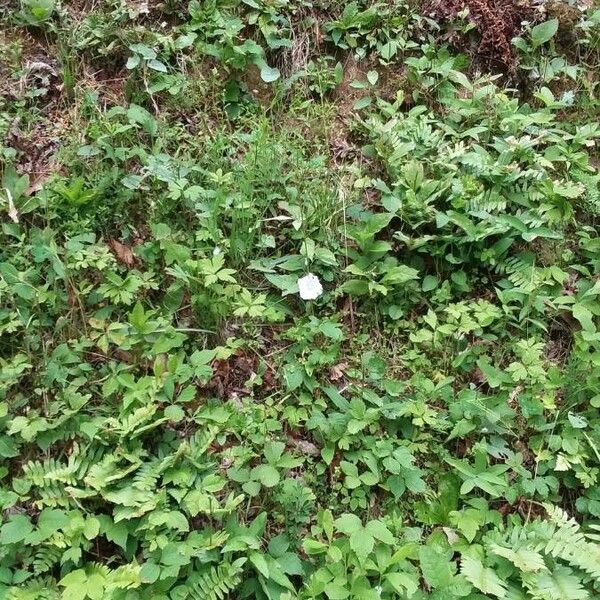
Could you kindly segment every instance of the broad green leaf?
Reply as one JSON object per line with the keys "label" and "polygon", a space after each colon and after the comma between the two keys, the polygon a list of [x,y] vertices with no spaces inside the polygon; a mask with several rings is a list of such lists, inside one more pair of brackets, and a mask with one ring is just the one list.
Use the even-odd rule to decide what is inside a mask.
{"label": "broad green leaf", "polygon": [[8,522],[2,525],[0,529],[0,544],[13,544],[21,542],[33,531],[33,526],[27,516],[21,514],[10,517]]}
{"label": "broad green leaf", "polygon": [[549,41],[558,31],[559,22],[557,18],[554,18],[537,25],[533,27],[530,34],[532,43],[535,48]]}
{"label": "broad green leaf", "polygon": [[276,468],[269,464],[264,464],[256,467],[252,469],[252,477],[257,479],[266,487],[273,487],[279,483],[280,479],[279,473]]}
{"label": "broad green leaf", "polygon": [[349,513],[345,513],[335,520],[335,526],[337,530],[348,535],[358,531],[362,531],[362,523],[360,519],[356,515]]}
{"label": "broad green leaf", "polygon": [[263,66],[260,71],[260,75],[262,80],[268,83],[273,82],[280,78],[280,73],[279,69],[266,66]]}
{"label": "broad green leaf", "polygon": [[269,568],[267,562],[262,554],[258,552],[251,552],[249,556],[249,560],[264,577],[268,579],[269,577]]}
{"label": "broad green leaf", "polygon": [[366,529],[362,529],[353,532],[350,536],[350,546],[362,563],[373,550],[375,541],[371,534]]}
{"label": "broad green leaf", "polygon": [[368,532],[376,539],[386,544],[390,545],[394,544],[394,537],[387,527],[379,520],[374,520],[367,523],[365,527]]}
{"label": "broad green leaf", "polygon": [[385,575],[387,581],[393,586],[394,590],[400,594],[405,594],[409,599],[417,592],[419,585],[416,577],[412,574],[400,572],[392,572]]}
{"label": "broad green leaf", "polygon": [[367,74],[367,79],[371,85],[375,85],[377,82],[379,78],[379,74],[374,70],[370,70]]}
{"label": "broad green leaf", "polygon": [[324,591],[328,599],[329,600],[344,600],[350,597],[350,591],[343,585],[334,581],[334,582],[327,583],[324,587]]}
{"label": "broad green leaf", "polygon": [[156,59],[152,59],[148,61],[148,67],[156,71],[165,73],[168,71],[167,67],[163,62]]}
{"label": "broad green leaf", "polygon": [[361,110],[369,106],[372,102],[372,98],[369,96],[364,96],[355,102],[353,108],[356,110]]}
{"label": "broad green leaf", "polygon": [[142,582],[150,584],[158,580],[160,573],[160,568],[157,564],[150,562],[146,562],[142,565],[140,574]]}
{"label": "broad green leaf", "polygon": [[572,308],[573,317],[578,320],[584,330],[593,333],[597,330],[596,329],[593,319],[593,313],[585,306],[581,303],[576,303]]}
{"label": "broad green leaf", "polygon": [[506,585],[491,568],[486,567],[476,558],[465,556],[461,562],[461,572],[471,584],[484,594],[488,594],[500,598],[506,598]]}
{"label": "broad green leaf", "polygon": [[441,589],[448,588],[452,582],[454,570],[450,565],[447,557],[431,546],[421,546],[419,549],[419,563],[424,578],[430,587],[437,589]]}
{"label": "broad green leaf", "polygon": [[44,534],[52,534],[65,527],[69,524],[69,518],[63,510],[57,509],[45,508],[38,517],[37,526]]}

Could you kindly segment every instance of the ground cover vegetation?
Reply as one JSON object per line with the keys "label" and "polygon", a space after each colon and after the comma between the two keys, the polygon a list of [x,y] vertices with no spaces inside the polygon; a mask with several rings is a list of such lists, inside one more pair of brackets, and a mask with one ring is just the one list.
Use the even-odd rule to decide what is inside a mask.
{"label": "ground cover vegetation", "polygon": [[0,596],[8,600],[198,600],[251,599],[574,600],[600,598],[600,192],[599,155],[600,10],[592,1],[466,0],[184,0],[4,0],[0,6]]}

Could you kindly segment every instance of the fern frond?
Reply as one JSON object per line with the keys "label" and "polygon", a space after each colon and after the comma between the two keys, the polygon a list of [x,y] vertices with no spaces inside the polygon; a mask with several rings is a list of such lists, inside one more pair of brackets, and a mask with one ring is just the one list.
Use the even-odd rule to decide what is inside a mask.
{"label": "fern frond", "polygon": [[19,587],[12,587],[8,589],[5,596],[6,600],[59,600],[61,596],[54,579],[46,577],[47,578],[37,578],[31,579],[26,582],[19,585]]}
{"label": "fern frond", "polygon": [[54,546],[43,546],[36,552],[33,563],[34,572],[37,576],[48,572],[60,563],[61,558],[65,549]]}
{"label": "fern frond", "polygon": [[219,430],[218,427],[213,426],[209,426],[201,430],[196,431],[192,437],[191,436],[187,442],[186,454],[188,458],[195,466],[199,467],[206,452],[214,440]]}
{"label": "fern frond", "polygon": [[188,583],[188,592],[190,600],[224,600],[228,594],[238,586],[241,581],[241,577],[242,567],[246,560],[245,558],[241,558],[231,563],[225,563],[212,567],[206,572],[199,576],[195,582]]}
{"label": "fern frond", "polygon": [[578,170],[574,170],[572,174],[575,181],[582,184],[585,189],[585,205],[588,210],[595,215],[600,215],[600,173],[596,173],[595,175]]}
{"label": "fern frond", "polygon": [[580,578],[573,574],[573,571],[567,567],[559,566],[552,572],[544,571],[532,574],[523,574],[523,582],[530,595],[533,600],[586,600],[589,596],[588,592],[581,585]]}
{"label": "fern frond", "polygon": [[550,539],[547,540],[544,551],[554,557],[562,560],[571,566],[581,569],[596,580],[600,580],[600,546],[587,541],[577,521],[560,508],[547,504],[548,520],[555,525],[556,529]]}

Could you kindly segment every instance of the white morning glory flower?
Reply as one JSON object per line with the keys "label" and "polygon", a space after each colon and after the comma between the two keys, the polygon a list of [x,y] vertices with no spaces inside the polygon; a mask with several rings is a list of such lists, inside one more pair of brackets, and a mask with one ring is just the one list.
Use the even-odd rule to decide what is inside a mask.
{"label": "white morning glory flower", "polygon": [[323,288],[318,277],[312,273],[308,273],[305,277],[299,278],[297,282],[300,296],[303,300],[313,300],[318,298],[323,292]]}

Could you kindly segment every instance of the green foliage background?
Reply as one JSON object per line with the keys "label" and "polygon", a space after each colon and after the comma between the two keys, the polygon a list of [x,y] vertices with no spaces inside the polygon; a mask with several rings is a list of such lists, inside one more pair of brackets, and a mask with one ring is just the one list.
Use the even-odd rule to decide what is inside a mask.
{"label": "green foliage background", "polygon": [[[430,599],[578,600],[600,595],[600,280],[598,118],[600,11],[587,3],[558,2],[538,11],[513,40],[515,62],[503,66],[477,54],[478,35],[467,11],[452,23],[438,23],[415,2],[232,0],[150,3],[23,0],[1,6],[0,230],[0,598],[19,600]],[[300,299],[297,280],[310,272],[320,277],[325,293],[313,302]]]}

